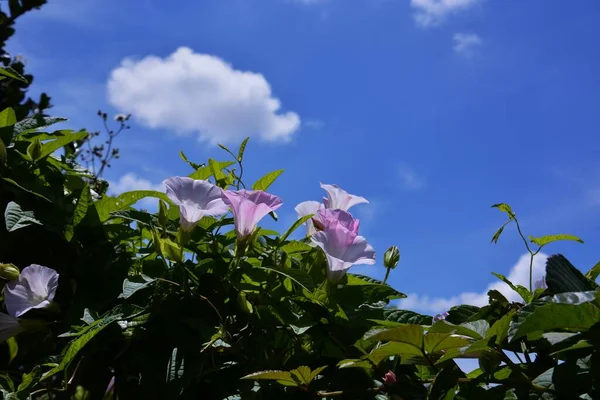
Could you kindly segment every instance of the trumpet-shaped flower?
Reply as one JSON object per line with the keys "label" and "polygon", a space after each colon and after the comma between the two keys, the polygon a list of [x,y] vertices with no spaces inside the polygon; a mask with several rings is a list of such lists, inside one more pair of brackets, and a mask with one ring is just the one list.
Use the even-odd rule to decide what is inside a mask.
{"label": "trumpet-shaped flower", "polygon": [[316,201],[305,201],[299,204],[294,208],[299,218],[301,218],[311,214],[315,216],[307,221],[306,220],[307,236],[310,236],[316,232],[316,229],[313,221],[317,215],[317,211],[324,208],[323,204]]}
{"label": "trumpet-shaped flower", "polygon": [[445,320],[446,318],[449,314],[448,312],[445,312],[438,314],[433,317],[433,323],[434,323],[438,321]]}
{"label": "trumpet-shaped flower", "polygon": [[327,192],[328,196],[323,198],[323,202],[326,208],[333,209],[340,209],[346,211],[355,205],[365,203],[369,203],[368,200],[363,197],[352,195],[347,192],[336,185],[332,184],[325,184],[321,183],[321,187]]}
{"label": "trumpet-shaped flower", "polygon": [[204,216],[218,217],[227,213],[229,208],[224,202],[222,198],[222,189],[205,180],[197,180],[187,177],[171,177],[163,182],[166,187],[166,194],[173,203],[179,206],[180,214],[180,224],[183,230],[190,231],[194,228],[200,219]]}
{"label": "trumpet-shaped flower", "polygon": [[57,290],[59,274],[53,269],[34,264],[24,268],[20,275],[18,280],[11,281],[6,284],[4,291],[4,300],[7,310],[11,316],[18,318],[30,310],[46,308],[50,306]]}
{"label": "trumpet-shaped flower", "polygon": [[278,209],[283,203],[280,197],[265,192],[260,190],[247,190],[243,189],[238,191],[232,191],[228,190],[222,192],[222,198],[225,203],[231,207],[234,217],[236,231],[238,240],[242,240],[248,237],[254,230],[260,220],[268,214]]}
{"label": "trumpet-shaped flower", "polygon": [[359,264],[369,264],[371,265],[375,263],[375,251],[367,242],[365,238],[349,230],[342,225],[338,223],[331,229],[317,232],[311,237],[312,241],[324,251],[328,262],[328,268],[327,275],[330,282],[335,283],[340,280],[351,266]]}
{"label": "trumpet-shaped flower", "polygon": [[319,225],[319,230],[327,230],[334,229],[339,225],[345,228],[354,234],[358,234],[359,220],[354,218],[351,214],[346,211],[339,209],[321,209],[317,211],[318,222],[315,223]]}

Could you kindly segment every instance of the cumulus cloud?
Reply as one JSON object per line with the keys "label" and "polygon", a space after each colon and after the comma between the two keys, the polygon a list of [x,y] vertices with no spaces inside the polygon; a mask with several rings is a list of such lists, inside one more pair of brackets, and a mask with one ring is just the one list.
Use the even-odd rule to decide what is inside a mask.
{"label": "cumulus cloud", "polygon": [[140,178],[134,173],[127,173],[119,178],[117,181],[109,181],[109,193],[113,195],[117,195],[125,192],[139,190],[153,190],[163,192],[167,191],[162,183],[158,184],[154,184],[150,181],[146,179]]}
{"label": "cumulus cloud", "polygon": [[453,37],[453,48],[456,53],[463,55],[468,57],[472,55],[472,54],[475,49],[483,44],[483,41],[479,35],[472,33],[456,33]]}
{"label": "cumulus cloud", "polygon": [[[505,283],[497,279],[493,283],[489,284],[485,291],[477,292],[464,292],[456,296],[447,298],[423,296],[416,294],[411,294],[405,299],[400,300],[398,304],[398,308],[414,310],[420,312],[433,314],[446,311],[453,306],[461,304],[468,304],[478,306],[483,306],[488,304],[488,299],[487,292],[494,289],[499,291],[510,301],[523,301],[521,297],[515,292]],[[529,287],[529,270],[530,254],[523,254],[512,268],[507,277],[513,284]],[[542,277],[545,273],[546,260],[549,256],[543,253],[539,253],[534,259],[533,268],[533,274],[534,282]]]}
{"label": "cumulus cloud", "polygon": [[449,15],[469,8],[480,2],[482,0],[411,0],[411,5],[415,10],[414,18],[418,26],[425,27],[436,26],[443,22],[447,17]]}
{"label": "cumulus cloud", "polygon": [[424,178],[417,174],[413,169],[403,163],[398,169],[398,175],[401,183],[404,189],[409,190],[415,191],[423,189],[425,186],[425,182]]}
{"label": "cumulus cloud", "polygon": [[127,58],[111,72],[108,82],[108,96],[110,103],[124,113],[131,113],[138,122],[151,128],[171,129],[180,134],[197,134],[201,139],[210,143],[237,143],[247,136],[254,136],[266,141],[288,141],[300,127],[300,117],[293,111],[282,112],[280,100],[273,96],[270,85],[262,74],[234,69],[232,65],[215,56],[193,52],[190,48],[181,47],[167,57],[148,56],[139,60]]}

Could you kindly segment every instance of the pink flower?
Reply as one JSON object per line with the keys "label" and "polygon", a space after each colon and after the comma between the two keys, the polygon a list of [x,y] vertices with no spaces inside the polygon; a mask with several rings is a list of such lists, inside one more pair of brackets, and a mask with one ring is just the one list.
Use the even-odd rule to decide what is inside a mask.
{"label": "pink flower", "polygon": [[180,212],[180,224],[183,230],[190,231],[194,228],[200,219],[204,216],[218,217],[227,213],[229,208],[222,199],[222,189],[205,180],[197,180],[187,177],[171,177],[163,182],[166,187],[166,194],[173,203],[179,206]]}
{"label": "pink flower", "polygon": [[397,381],[397,378],[395,374],[390,370],[384,375],[383,380],[384,385],[389,386],[393,384]]}
{"label": "pink flower", "polygon": [[279,208],[283,203],[280,197],[258,190],[247,190],[243,189],[238,191],[223,191],[222,196],[223,201],[232,209],[234,216],[236,233],[239,241],[247,238],[254,230],[261,219],[271,212]]}
{"label": "pink flower", "polygon": [[433,323],[437,322],[438,321],[445,320],[447,316],[448,318],[449,313],[448,312],[445,312],[438,314],[433,317]]}
{"label": "pink flower", "polygon": [[534,290],[537,289],[542,289],[544,290],[548,288],[546,282],[546,277],[545,275],[535,282],[534,286]]}
{"label": "pink flower", "polygon": [[340,209],[321,209],[317,211],[317,218],[312,218],[319,221],[314,225],[319,225],[318,230],[326,230],[335,229],[335,227],[339,225],[345,228],[354,234],[358,234],[359,220],[353,218],[353,216],[349,213]]}
{"label": "pink flower", "polygon": [[317,232],[312,237],[312,241],[323,250],[327,258],[328,264],[328,268],[327,275],[330,282],[335,283],[340,280],[351,266],[359,264],[369,264],[371,265],[375,263],[375,251],[367,242],[365,238],[346,228],[341,223],[337,223],[329,229]]}
{"label": "pink flower", "polygon": [[307,232],[307,236],[313,235],[317,230],[315,227],[315,220],[318,226],[320,221],[318,215],[318,210],[326,209],[348,211],[349,208],[355,205],[368,202],[365,198],[349,194],[345,191],[336,185],[322,184],[321,182],[321,187],[327,191],[328,197],[323,197],[323,204],[316,201],[306,201],[298,204],[295,209],[299,218],[312,214],[316,215],[306,222]]}
{"label": "pink flower", "polygon": [[329,197],[323,198],[323,203],[325,206],[325,208],[334,209],[340,209],[346,211],[353,206],[358,204],[365,203],[370,203],[365,198],[358,196],[350,194],[336,185],[332,184],[325,184],[321,183],[321,188],[327,191]]}

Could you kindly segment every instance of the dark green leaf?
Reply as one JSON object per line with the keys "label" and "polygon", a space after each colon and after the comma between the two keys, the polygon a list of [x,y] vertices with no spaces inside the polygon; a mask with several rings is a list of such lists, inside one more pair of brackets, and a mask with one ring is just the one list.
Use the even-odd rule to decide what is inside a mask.
{"label": "dark green leaf", "polygon": [[520,285],[515,285],[509,280],[504,275],[496,273],[491,273],[495,276],[500,279],[504,282],[513,290],[519,294],[524,300],[527,303],[531,301],[532,295],[530,291],[526,288]]}
{"label": "dark green leaf", "polygon": [[398,323],[409,324],[427,325],[431,325],[432,321],[432,317],[407,310],[391,309],[385,309],[384,312],[384,316],[387,321],[393,321]]}
{"label": "dark green leaf", "polygon": [[238,152],[237,161],[241,163],[243,159],[243,157],[245,150],[247,144],[250,138],[251,137],[246,137],[241,144]]}
{"label": "dark green leaf", "polygon": [[593,290],[599,286],[587,278],[563,256],[559,254],[548,257],[546,265],[546,281],[548,288],[552,293],[575,292],[583,292]]}
{"label": "dark green leaf", "polygon": [[293,225],[289,228],[281,238],[280,241],[283,242],[299,227],[312,217],[312,215],[308,215],[303,217],[302,217],[295,221]]}
{"label": "dark green leaf", "polygon": [[[196,171],[189,175],[190,178],[195,179],[202,180],[206,180],[213,175],[212,169],[210,165],[199,168]],[[220,171],[230,166],[236,162],[233,161],[227,161],[223,162],[213,162],[213,168]]]}

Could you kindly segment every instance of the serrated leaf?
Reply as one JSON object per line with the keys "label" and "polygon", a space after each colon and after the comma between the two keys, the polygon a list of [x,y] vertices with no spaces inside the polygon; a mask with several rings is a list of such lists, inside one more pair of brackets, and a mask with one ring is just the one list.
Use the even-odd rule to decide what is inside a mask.
{"label": "serrated leaf", "polygon": [[122,293],[119,296],[119,298],[127,299],[128,298],[138,291],[148,287],[156,281],[155,279],[150,277],[143,274],[133,276],[125,279],[123,283]]}
{"label": "serrated leaf", "polygon": [[526,303],[530,302],[532,297],[532,293],[526,288],[521,285],[514,285],[508,278],[501,274],[495,273],[492,272],[492,274],[507,284],[510,288],[516,292],[523,298]]}
{"label": "serrated leaf", "polygon": [[12,201],[7,205],[4,215],[5,220],[6,228],[8,232],[13,232],[19,229],[29,226],[33,224],[39,225],[43,225],[35,216],[33,211],[27,210],[23,210],[20,205]]}
{"label": "serrated leaf", "polygon": [[97,321],[85,328],[76,339],[72,341],[64,351],[60,364],[44,374],[41,379],[42,381],[66,369],[75,358],[80,351],[98,334],[113,323],[117,322],[122,318],[122,314],[116,314]]}
{"label": "serrated leaf", "polygon": [[546,281],[548,288],[552,293],[575,292],[582,292],[596,289],[599,286],[594,282],[588,279],[563,256],[559,254],[548,257],[546,264]]}
{"label": "serrated leaf", "polygon": [[537,238],[532,236],[529,236],[530,241],[535,244],[539,246],[544,246],[550,243],[557,241],[562,241],[566,240],[579,242],[580,243],[584,243],[583,240],[578,237],[573,235],[563,234],[559,234],[555,235],[549,235]]}
{"label": "serrated leaf", "polygon": [[[202,180],[206,180],[213,175],[212,169],[210,165],[207,165],[196,170],[196,171],[189,175],[190,178],[195,179]],[[213,164],[213,168],[217,169],[220,171],[234,164],[234,161],[229,161],[221,162],[215,161]]]}
{"label": "serrated leaf", "polygon": [[563,331],[577,332],[584,331],[588,329],[600,320],[600,311],[594,303],[596,301],[595,292],[587,293],[567,293],[553,296],[545,301],[540,301],[529,304],[520,311],[517,321],[512,323],[509,332],[509,340],[513,341],[524,336],[535,338],[541,337],[541,334],[559,329]]}
{"label": "serrated leaf", "polygon": [[253,190],[260,190],[264,191],[268,189],[277,178],[280,175],[285,171],[283,170],[276,170],[265,175],[253,184],[252,187]]}
{"label": "serrated leaf", "polygon": [[239,379],[248,380],[274,380],[284,385],[289,386],[298,386],[298,384],[293,378],[291,373],[287,371],[273,370],[266,370],[253,373],[245,376]]}

